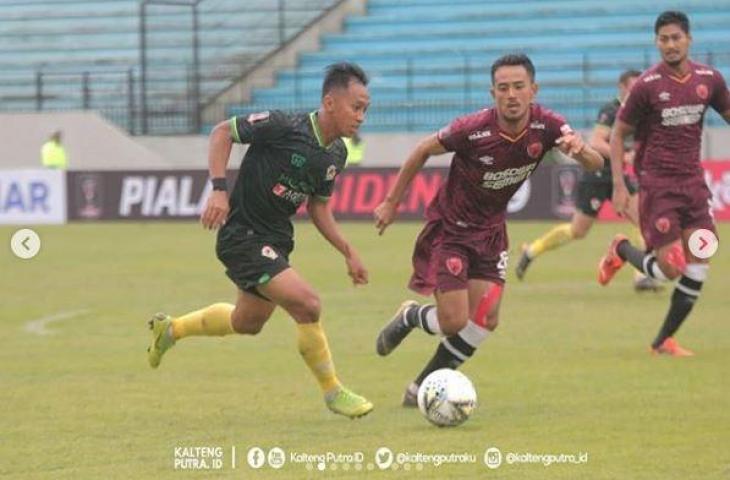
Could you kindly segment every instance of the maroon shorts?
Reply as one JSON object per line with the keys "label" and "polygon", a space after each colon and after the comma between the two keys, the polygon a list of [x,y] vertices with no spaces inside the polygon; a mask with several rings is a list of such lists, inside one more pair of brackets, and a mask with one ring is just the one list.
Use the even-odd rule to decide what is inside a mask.
{"label": "maroon shorts", "polygon": [[471,229],[455,227],[447,227],[441,219],[427,222],[416,242],[413,257],[414,271],[408,287],[423,295],[430,295],[436,290],[442,292],[466,289],[468,279],[483,279],[503,284],[506,278],[508,241],[505,222],[483,230],[475,231]]}
{"label": "maroon shorts", "polygon": [[693,181],[678,185],[648,186],[642,185],[639,190],[639,211],[641,231],[649,250],[659,248],[680,239],[682,230],[704,228],[716,233],[710,204],[711,194],[703,178]]}

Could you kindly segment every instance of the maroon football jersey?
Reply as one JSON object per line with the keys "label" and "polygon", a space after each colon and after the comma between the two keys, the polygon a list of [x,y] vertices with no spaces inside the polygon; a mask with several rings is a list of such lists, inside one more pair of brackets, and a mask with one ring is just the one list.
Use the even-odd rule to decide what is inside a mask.
{"label": "maroon football jersey", "polygon": [[635,163],[640,184],[648,186],[693,180],[703,175],[700,160],[700,154],[703,119],[709,105],[721,114],[730,110],[730,98],[725,81],[718,71],[708,66],[690,61],[690,72],[683,78],[678,78],[664,62],[655,65],[642,74],[633,87],[627,99],[617,115],[620,120],[635,127],[636,131],[634,136],[638,146]]}
{"label": "maroon football jersey", "polygon": [[572,129],[561,116],[537,104],[530,106],[530,120],[526,129],[514,138],[499,129],[495,108],[489,108],[458,118],[438,132],[438,139],[447,151],[454,152],[447,181],[440,188],[427,210],[428,220],[443,218],[453,225],[465,228],[483,228],[504,221],[508,202],[521,185],[536,168],[546,153],[555,146],[556,140]]}

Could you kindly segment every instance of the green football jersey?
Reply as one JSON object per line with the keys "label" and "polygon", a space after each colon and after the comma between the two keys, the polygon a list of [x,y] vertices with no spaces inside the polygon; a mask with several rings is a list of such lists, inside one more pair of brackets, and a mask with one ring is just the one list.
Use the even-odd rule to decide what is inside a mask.
{"label": "green football jersey", "polygon": [[345,166],[347,151],[343,141],[339,138],[324,146],[317,118],[317,112],[290,114],[279,111],[268,111],[242,116],[237,116],[230,119],[233,141],[250,145],[243,159],[235,186],[230,197],[230,211],[227,223],[237,224],[259,234],[293,239],[293,227],[290,219],[310,196],[329,198],[333,191],[335,179]]}

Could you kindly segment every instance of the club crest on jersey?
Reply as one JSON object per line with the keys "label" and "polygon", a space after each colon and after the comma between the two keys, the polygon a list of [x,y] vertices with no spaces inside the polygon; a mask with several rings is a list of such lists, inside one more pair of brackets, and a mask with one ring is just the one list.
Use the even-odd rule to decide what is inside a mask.
{"label": "club crest on jersey", "polygon": [[334,179],[337,173],[336,168],[334,165],[330,165],[327,169],[325,176],[325,181],[330,181]]}
{"label": "club crest on jersey", "polygon": [[448,270],[452,275],[457,276],[462,272],[463,268],[463,264],[461,258],[457,257],[451,257],[446,260],[446,266]]}
{"label": "club crest on jersey", "polygon": [[591,198],[590,203],[591,209],[596,212],[600,209],[602,202],[600,199],[593,197],[595,198]]}
{"label": "club crest on jersey", "polygon": [[670,100],[670,93],[665,91],[662,91],[658,96],[660,101],[661,101],[665,102]]}
{"label": "club crest on jersey", "polygon": [[272,260],[276,260],[278,257],[278,255],[275,250],[271,247],[267,245],[264,245],[261,251],[261,255],[268,258]]}
{"label": "club crest on jersey", "polygon": [[703,100],[707,99],[709,95],[708,87],[704,84],[698,84],[696,88],[696,93],[699,98]]}
{"label": "club crest on jersey", "polygon": [[264,121],[268,120],[270,116],[270,112],[269,111],[265,111],[263,112],[253,113],[248,115],[247,120],[247,122],[252,125],[258,122]]}
{"label": "club crest on jersey", "polygon": [[536,159],[539,157],[543,150],[543,148],[542,144],[538,142],[534,142],[527,147],[527,152],[530,157],[534,159]]}
{"label": "club crest on jersey", "polygon": [[660,217],[660,218],[656,220],[655,225],[656,229],[661,233],[666,233],[669,231],[670,227],[670,222],[668,218],[664,217]]}
{"label": "club crest on jersey", "polygon": [[306,157],[298,153],[293,153],[291,157],[291,164],[297,168],[301,168],[305,164],[307,160]]}

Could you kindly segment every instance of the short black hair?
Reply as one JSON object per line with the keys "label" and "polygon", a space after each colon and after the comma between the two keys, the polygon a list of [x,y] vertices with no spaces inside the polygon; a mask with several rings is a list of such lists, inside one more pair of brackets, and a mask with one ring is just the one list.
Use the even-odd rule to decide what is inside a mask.
{"label": "short black hair", "polygon": [[621,73],[619,77],[619,83],[623,84],[625,83],[631,78],[639,77],[641,74],[641,72],[637,70],[633,69],[628,69]]}
{"label": "short black hair", "polygon": [[346,62],[341,62],[329,65],[326,69],[326,72],[322,88],[322,97],[335,88],[342,88],[347,89],[351,80],[354,80],[366,87],[369,81],[367,74],[357,64]]}
{"label": "short black hair", "polygon": [[532,62],[528,56],[524,54],[506,54],[496,60],[491,67],[491,75],[492,83],[494,83],[495,74],[498,68],[505,66],[523,66],[529,75],[532,82],[534,82],[535,78],[535,68]]}
{"label": "short black hair", "polygon": [[690,29],[689,20],[686,14],[680,11],[665,11],[658,16],[655,23],[655,36],[661,27],[672,24],[677,24],[682,29],[685,34],[688,34]]}

